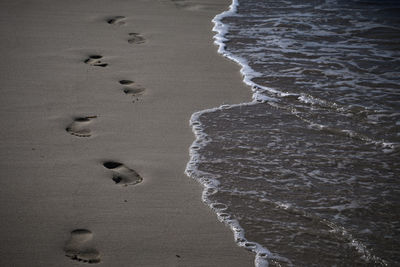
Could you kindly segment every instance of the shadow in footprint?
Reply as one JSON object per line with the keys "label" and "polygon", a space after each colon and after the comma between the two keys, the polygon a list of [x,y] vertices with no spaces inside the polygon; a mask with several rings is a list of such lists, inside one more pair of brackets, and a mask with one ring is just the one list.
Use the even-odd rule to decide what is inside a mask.
{"label": "shadow in footprint", "polygon": [[171,0],[172,3],[178,8],[194,11],[201,10],[206,10],[211,8],[197,2],[201,2],[202,1],[190,0]]}
{"label": "shadow in footprint", "polygon": [[176,5],[176,6],[180,8],[184,8],[188,6],[189,5],[186,0],[172,0],[170,1]]}
{"label": "shadow in footprint", "polygon": [[145,43],[146,40],[145,39],[141,34],[137,33],[129,33],[129,36],[128,43],[133,44],[140,44]]}
{"label": "shadow in footprint", "polygon": [[137,84],[133,81],[129,80],[120,80],[119,83],[125,87],[122,89],[125,94],[130,95],[134,98],[133,102],[137,101],[139,100],[139,96],[143,95],[146,89],[142,86]]}
{"label": "shadow in footprint", "polygon": [[96,116],[88,116],[86,117],[79,117],[75,118],[73,122],[66,128],[66,131],[72,135],[80,137],[90,137],[91,135],[91,130],[86,127],[91,123],[91,121],[96,118],[98,117]]}
{"label": "shadow in footprint", "polygon": [[127,22],[125,22],[126,17],[122,16],[117,16],[107,19],[107,23],[113,25],[123,25]]}
{"label": "shadow in footprint", "polygon": [[103,162],[103,166],[113,172],[113,176],[112,179],[116,184],[120,184],[125,186],[130,185],[134,185],[139,183],[143,181],[143,178],[134,170],[127,167],[121,163],[113,161],[105,161],[107,162]]}
{"label": "shadow in footprint", "polygon": [[90,263],[92,264],[101,262],[100,253],[94,248],[93,248],[90,241],[93,239],[93,234],[90,230],[84,229],[76,229],[71,232],[70,238],[64,247],[65,255],[71,259],[74,260],[86,263]]}
{"label": "shadow in footprint", "polygon": [[109,65],[106,63],[104,63],[100,60],[104,57],[100,55],[91,55],[83,62],[85,63],[92,66],[105,67]]}
{"label": "shadow in footprint", "polygon": [[130,80],[121,80],[118,82],[122,85],[124,85],[129,86],[134,84],[134,82]]}

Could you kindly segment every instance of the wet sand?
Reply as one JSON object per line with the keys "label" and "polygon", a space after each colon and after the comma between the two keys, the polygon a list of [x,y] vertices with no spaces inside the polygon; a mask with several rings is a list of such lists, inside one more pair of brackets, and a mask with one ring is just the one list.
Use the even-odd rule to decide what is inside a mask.
{"label": "wet sand", "polygon": [[254,255],[235,245],[230,229],[218,222],[214,213],[201,202],[202,187],[183,173],[189,158],[188,149],[195,138],[189,126],[189,118],[193,112],[225,103],[235,103],[249,100],[249,89],[242,84],[238,66],[217,54],[217,47],[212,44],[211,20],[215,15],[228,7],[230,1],[124,1],[120,0],[56,1],[45,0],[32,2],[20,1],[1,1],[0,6],[2,39],[0,43],[2,58],[0,82],[1,86],[0,169],[1,266],[71,266],[97,262],[106,266],[253,266]]}

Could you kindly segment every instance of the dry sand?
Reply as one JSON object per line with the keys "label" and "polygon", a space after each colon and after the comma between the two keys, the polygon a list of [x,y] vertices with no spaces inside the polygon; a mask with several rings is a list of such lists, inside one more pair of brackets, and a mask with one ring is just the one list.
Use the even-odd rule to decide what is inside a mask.
{"label": "dry sand", "polygon": [[236,246],[229,228],[218,222],[213,212],[201,202],[202,187],[183,173],[189,157],[188,149],[194,138],[188,122],[193,112],[225,103],[246,102],[250,97],[249,89],[242,84],[238,66],[217,54],[217,48],[212,44],[211,19],[230,4],[229,0],[188,1],[152,0],[88,0],[80,1],[42,0],[32,1],[11,0],[0,2],[1,53],[0,140],[0,221],[1,230],[0,266],[72,266],[85,264],[67,257],[96,261],[105,266],[253,266],[254,256],[245,250]]}

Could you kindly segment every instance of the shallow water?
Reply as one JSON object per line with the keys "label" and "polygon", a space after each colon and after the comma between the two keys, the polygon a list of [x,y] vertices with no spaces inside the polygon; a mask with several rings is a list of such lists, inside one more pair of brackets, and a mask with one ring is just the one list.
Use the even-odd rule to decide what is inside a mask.
{"label": "shallow water", "polygon": [[397,1],[285,1],[241,0],[235,11],[219,17],[225,40],[220,38],[220,52],[242,64],[246,83],[253,86],[254,102],[204,111],[194,115],[192,121],[198,139],[192,148],[192,158],[187,172],[207,186],[203,199],[214,207],[220,218],[234,228],[238,244],[258,253],[258,258],[266,258],[271,266],[386,266],[400,265],[400,148],[400,7]]}

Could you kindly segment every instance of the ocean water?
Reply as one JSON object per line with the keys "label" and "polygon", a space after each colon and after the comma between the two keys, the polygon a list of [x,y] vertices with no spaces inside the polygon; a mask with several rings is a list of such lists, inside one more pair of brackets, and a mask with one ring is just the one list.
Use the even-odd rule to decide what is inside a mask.
{"label": "ocean water", "polygon": [[400,1],[386,0],[316,0],[312,1],[282,0],[234,0],[229,10],[214,17],[215,40],[220,53],[241,65],[244,80],[253,96],[254,102],[223,106],[193,114],[191,122],[196,138],[190,150],[191,157],[186,172],[205,186],[203,200],[218,214],[218,218],[232,228],[237,244],[256,253],[255,266],[400,266]]}

